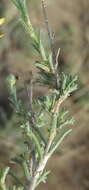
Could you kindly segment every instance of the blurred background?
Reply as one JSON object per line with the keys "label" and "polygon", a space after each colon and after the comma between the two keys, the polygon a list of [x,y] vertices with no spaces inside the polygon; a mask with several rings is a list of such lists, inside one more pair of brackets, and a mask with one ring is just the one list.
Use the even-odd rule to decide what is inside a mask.
{"label": "blurred background", "polygon": [[[47,5],[47,9],[49,20],[50,25],[55,33],[55,49],[56,53],[60,46],[61,50],[59,61],[61,70],[69,73],[74,75],[77,74],[79,78],[78,85],[78,90],[65,102],[65,106],[75,118],[75,121],[72,134],[66,139],[59,149],[51,159],[48,164],[48,168],[52,170],[52,172],[49,176],[46,184],[41,186],[37,189],[49,190],[47,189],[58,190],[89,190],[89,0],[46,0]],[[28,71],[33,71],[35,77],[37,72],[34,66],[34,62],[40,58],[33,49],[29,39],[20,23],[18,11],[10,0],[0,0],[0,17],[6,17],[6,22],[0,28],[0,33],[4,33],[5,37],[0,40],[0,164],[1,166],[9,164],[9,159],[15,155],[18,154],[21,149],[20,144],[21,142],[20,135],[16,121],[16,117],[14,115],[8,99],[9,94],[5,82],[6,76],[10,73],[21,75],[24,73],[28,73]],[[36,30],[41,29],[44,34],[45,42],[46,44],[45,27],[44,20],[42,11],[41,0],[28,0],[29,16],[30,14],[31,21]],[[45,90],[44,88],[34,88],[34,97],[44,94]],[[21,79],[18,83],[18,94],[23,85],[23,81]],[[20,96],[24,99],[26,98],[23,91]]]}

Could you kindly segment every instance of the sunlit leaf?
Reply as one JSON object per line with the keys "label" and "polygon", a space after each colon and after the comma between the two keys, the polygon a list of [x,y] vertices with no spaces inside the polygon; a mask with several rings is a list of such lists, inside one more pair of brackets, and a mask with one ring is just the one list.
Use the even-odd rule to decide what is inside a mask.
{"label": "sunlit leaf", "polygon": [[0,34],[0,38],[3,38],[4,36],[4,34]]}
{"label": "sunlit leaf", "polygon": [[5,18],[0,18],[0,25],[1,25],[5,22]]}
{"label": "sunlit leaf", "polygon": [[[5,18],[0,18],[0,25],[1,25],[5,22]],[[0,34],[0,38],[3,38],[4,36],[4,34]]]}

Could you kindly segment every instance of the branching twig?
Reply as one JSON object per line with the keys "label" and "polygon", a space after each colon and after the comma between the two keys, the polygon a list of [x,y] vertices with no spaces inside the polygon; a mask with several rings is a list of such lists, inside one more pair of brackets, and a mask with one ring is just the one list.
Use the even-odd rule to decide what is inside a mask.
{"label": "branching twig", "polygon": [[46,146],[46,141],[41,132],[36,126],[34,114],[32,106],[33,98],[33,86],[32,88],[33,79],[31,79],[28,87],[28,83],[27,86],[25,83],[27,94],[29,106],[29,111],[31,114],[31,119],[28,121],[32,124],[32,128],[36,133],[37,131],[37,133],[40,137],[42,140],[45,146]]}
{"label": "branching twig", "polygon": [[54,45],[54,34],[51,30],[51,26],[50,28],[47,15],[46,8],[45,0],[42,0],[42,4],[44,17],[45,22],[48,33],[49,40],[50,42],[50,46],[52,54],[52,57],[53,61],[52,59],[54,67],[53,73],[55,74],[56,78],[56,86],[58,89],[60,84],[59,83],[60,78],[59,80],[58,69],[57,71],[58,67],[58,59],[60,51],[60,49],[58,50],[57,57],[56,55]]}
{"label": "branching twig", "polygon": [[45,22],[48,33],[49,40],[50,42],[50,46],[52,54],[53,61],[54,67],[56,63],[56,56],[54,46],[54,36],[50,28],[47,15],[46,8],[45,0],[42,0],[42,4],[44,17]]}
{"label": "branching twig", "polygon": [[[62,131],[62,135],[60,135],[62,128],[62,124],[68,124],[73,123],[73,120],[65,120],[64,115],[65,117],[66,111],[62,112],[60,109],[61,104],[63,103],[70,94],[72,92],[77,89],[76,80],[77,82],[77,77],[68,76],[62,73],[61,74],[64,77],[60,77],[60,72],[59,74],[58,67],[58,60],[60,49],[58,51],[57,56],[55,55],[54,42],[54,38],[51,30],[49,24],[46,11],[45,1],[43,0],[42,1],[43,12],[46,26],[50,43],[51,54],[45,51],[44,46],[42,42],[41,37],[39,38],[36,34],[29,19],[29,15],[28,14],[25,0],[13,0],[13,1],[20,12],[22,22],[29,33],[31,38],[33,41],[35,50],[40,53],[42,60],[37,63],[39,71],[40,77],[38,81],[41,84],[45,85],[52,86],[52,95],[48,96],[44,96],[38,100],[36,102],[38,106],[38,110],[38,114],[36,114],[33,104],[33,77],[29,82],[29,83],[25,85],[27,94],[29,110],[25,110],[23,105],[20,100],[19,102],[16,95],[16,82],[15,77],[11,74],[8,78],[8,85],[10,92],[11,98],[11,102],[14,106],[17,114],[22,116],[21,127],[23,131],[25,139],[27,143],[23,142],[26,146],[26,152],[22,153],[22,157],[16,157],[16,160],[19,160],[19,164],[22,166],[26,180],[26,185],[24,190],[34,190],[40,182],[45,181],[45,177],[47,174],[44,169],[45,169],[47,162],[53,153],[60,144],[64,139],[71,131],[71,129],[65,130],[67,131]],[[4,180],[0,179],[1,185],[7,186],[3,183],[5,183],[5,178],[8,172],[7,168],[3,173],[3,178]],[[50,114],[47,118],[48,124],[48,128],[46,122],[45,114]],[[22,187],[17,188],[13,188],[13,190],[23,190],[23,184]],[[47,139],[47,143],[43,134],[44,131],[46,131]],[[56,81],[56,86],[52,84]],[[43,132],[42,127],[46,128]],[[42,113],[39,111],[42,110]],[[59,83],[60,81],[61,79],[61,83]],[[18,178],[17,181],[18,183]]]}

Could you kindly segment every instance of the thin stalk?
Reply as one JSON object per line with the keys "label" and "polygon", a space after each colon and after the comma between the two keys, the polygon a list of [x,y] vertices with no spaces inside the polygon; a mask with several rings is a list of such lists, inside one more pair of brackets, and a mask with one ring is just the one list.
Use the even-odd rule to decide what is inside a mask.
{"label": "thin stalk", "polygon": [[26,161],[24,160],[22,164],[22,169],[23,167],[24,174],[27,179],[28,181],[31,176],[30,175],[30,174]]}
{"label": "thin stalk", "polygon": [[56,62],[56,56],[54,46],[54,39],[53,41],[54,38],[51,30],[49,25],[48,18],[46,10],[46,5],[44,0],[42,0],[42,5],[44,18],[47,30],[50,44],[51,51],[52,53],[53,63],[55,66]]}
{"label": "thin stalk", "polygon": [[59,141],[58,139],[58,142],[56,144],[52,149],[49,154],[50,154],[50,158],[54,152],[59,146],[67,135],[70,133],[71,133],[72,129],[68,129],[70,130],[66,131],[60,139]]}
{"label": "thin stalk", "polygon": [[56,79],[56,86],[58,89],[60,84],[59,81],[60,79],[59,78],[58,69],[57,71],[58,67],[58,62],[59,50],[57,56],[56,55],[54,45],[54,36],[51,30],[49,25],[48,18],[46,10],[46,7],[45,0],[42,0],[42,4],[44,17],[45,22],[48,34],[50,45],[50,47],[52,55],[52,59],[53,65],[54,67],[52,71],[55,75]]}
{"label": "thin stalk", "polygon": [[57,120],[58,115],[54,113],[53,116],[51,127],[50,131],[47,145],[45,150],[45,154],[47,154],[48,153],[52,143],[56,135],[56,132]]}
{"label": "thin stalk", "polygon": [[40,144],[35,134],[31,131],[32,132],[26,135],[31,139],[33,139],[34,143],[35,143],[38,154],[40,159],[42,158],[42,153]]}
{"label": "thin stalk", "polygon": [[37,167],[35,172],[34,173],[33,177],[32,177],[30,182],[27,188],[27,190],[34,190],[37,184],[38,180],[42,173],[44,169],[49,158],[49,154],[45,154],[47,155],[44,155],[44,158],[40,160],[40,161]]}

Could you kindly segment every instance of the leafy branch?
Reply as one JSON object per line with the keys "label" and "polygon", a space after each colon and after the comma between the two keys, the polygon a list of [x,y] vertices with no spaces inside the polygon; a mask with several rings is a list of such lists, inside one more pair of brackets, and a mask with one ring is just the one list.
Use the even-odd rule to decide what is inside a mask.
{"label": "leafy branch", "polygon": [[[19,123],[22,133],[23,137],[23,143],[25,146],[25,151],[12,160],[17,164],[19,164],[22,169],[23,173],[25,177],[25,183],[24,185],[18,177],[19,176],[14,174],[10,169],[6,172],[5,178],[8,173],[14,177],[19,184],[18,186],[12,188],[12,190],[34,190],[40,183],[45,181],[49,172],[45,171],[46,164],[50,157],[63,141],[65,137],[71,133],[72,129],[63,128],[69,124],[73,124],[74,120],[73,119],[66,119],[65,117],[68,112],[65,110],[61,110],[61,106],[64,102],[70,95],[73,91],[77,89],[77,76],[72,77],[60,72],[58,68],[58,59],[60,52],[59,48],[57,55],[55,54],[54,43],[54,37],[49,25],[46,9],[45,2],[42,0],[42,3],[44,18],[48,34],[50,46],[49,52],[45,49],[43,44],[41,35],[36,33],[31,23],[28,12],[25,0],[12,0],[14,4],[17,8],[20,14],[20,19],[26,31],[29,35],[33,43],[33,47],[40,55],[42,59],[34,64],[38,68],[39,76],[34,82],[32,78],[29,84],[25,84],[25,89],[27,93],[28,102],[29,110],[25,106],[22,101],[17,98],[17,94],[16,87],[17,81],[14,75],[10,74],[7,79],[7,84],[10,94],[10,101],[19,119]],[[40,97],[33,101],[33,87],[34,83],[49,87],[49,91],[51,92],[49,96],[44,96]],[[1,183],[2,190],[11,190],[11,188],[6,188],[5,179],[2,184],[2,177],[0,185]],[[38,107],[38,112],[35,111],[35,107]],[[44,135],[44,129],[47,130]]]}

